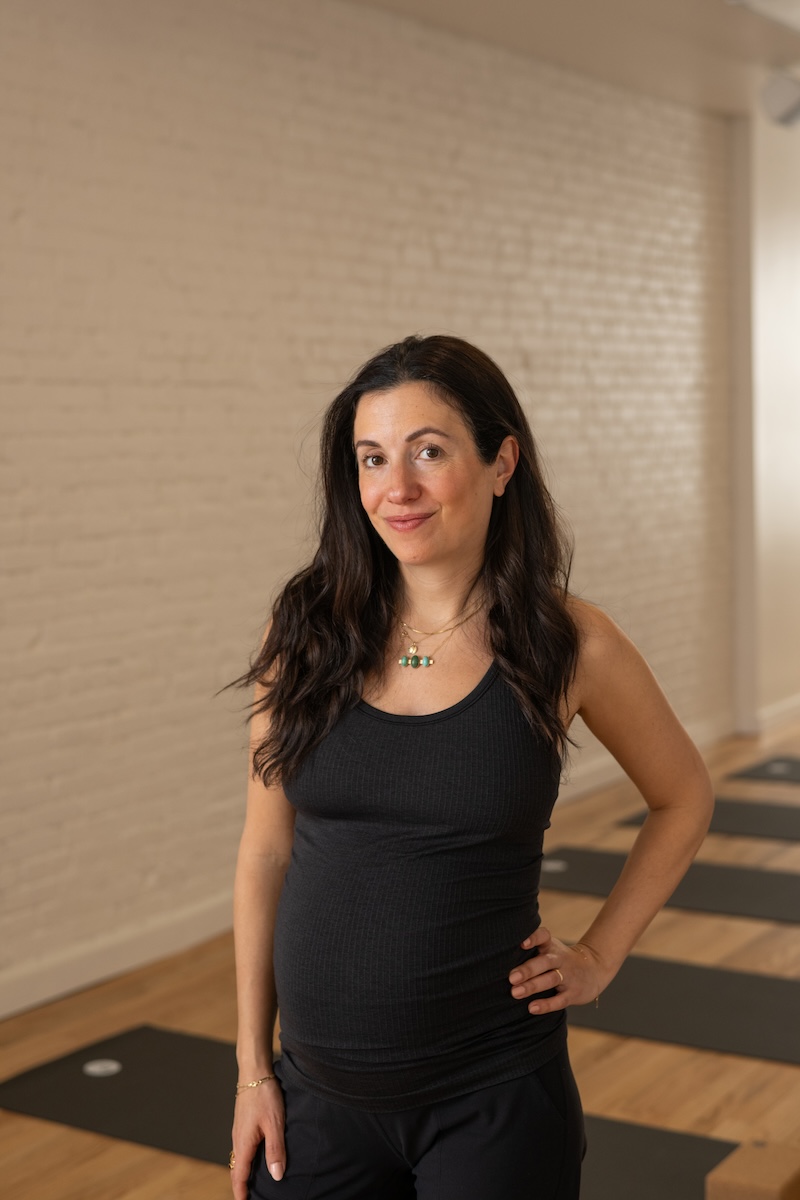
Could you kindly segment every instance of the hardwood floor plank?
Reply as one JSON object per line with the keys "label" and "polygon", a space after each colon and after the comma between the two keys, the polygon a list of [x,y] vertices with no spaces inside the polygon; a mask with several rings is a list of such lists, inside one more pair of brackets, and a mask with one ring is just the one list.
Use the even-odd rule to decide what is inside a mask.
{"label": "hardwood floor plank", "polygon": [[[606,1034],[575,1028],[570,1031],[570,1048],[586,1111],[608,1117],[722,1138],[749,1138],[779,1141],[800,1146],[800,1120],[796,1106],[800,1091],[800,1070],[796,1067]],[[785,1101],[793,1097],[794,1115],[787,1120]],[[586,1038],[592,1039],[587,1047],[583,1045]]]}

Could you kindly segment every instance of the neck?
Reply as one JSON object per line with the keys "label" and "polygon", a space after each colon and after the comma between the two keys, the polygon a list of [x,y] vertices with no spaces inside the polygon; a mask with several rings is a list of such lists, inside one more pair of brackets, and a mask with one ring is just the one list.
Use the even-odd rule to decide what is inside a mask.
{"label": "neck", "polygon": [[450,572],[403,565],[400,570],[400,589],[398,597],[398,614],[409,623],[420,628],[443,626],[458,618],[466,608],[478,602],[482,591],[476,572],[463,569]]}

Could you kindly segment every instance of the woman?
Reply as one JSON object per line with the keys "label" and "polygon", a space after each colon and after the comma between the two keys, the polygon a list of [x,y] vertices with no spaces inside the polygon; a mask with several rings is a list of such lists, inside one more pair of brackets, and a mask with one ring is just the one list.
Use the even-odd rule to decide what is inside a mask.
{"label": "woman", "polygon": [[[322,434],[323,503],[320,544],[312,562],[281,591],[260,654],[240,683],[255,684],[249,797],[235,884],[239,1082],[233,1130],[232,1177],[235,1199],[472,1200],[577,1200],[584,1142],[580,1104],[566,1053],[565,1008],[595,1000],[688,868],[709,824],[712,799],[707,771],[642,658],[612,620],[567,592],[569,557],[524,414],[506,378],[485,354],[455,337],[408,338],[373,357],[330,405]],[[542,839],[556,795],[571,722],[578,712],[641,790],[650,810],[618,883],[580,942],[569,947],[540,924],[537,896]],[[280,1004],[282,1057],[272,1070],[272,1028]]]}

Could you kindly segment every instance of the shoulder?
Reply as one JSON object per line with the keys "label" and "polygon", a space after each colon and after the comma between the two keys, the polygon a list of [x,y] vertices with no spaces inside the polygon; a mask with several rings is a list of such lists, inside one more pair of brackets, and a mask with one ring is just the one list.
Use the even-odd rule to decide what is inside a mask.
{"label": "shoulder", "polygon": [[581,710],[599,694],[609,698],[620,685],[624,687],[643,674],[650,676],[649,670],[637,648],[619,626],[607,613],[597,606],[577,597],[568,596],[567,607],[578,629],[579,649],[573,685],[570,691],[570,708],[572,714]]}
{"label": "shoulder", "polygon": [[579,666],[589,666],[593,663],[607,662],[628,648],[633,649],[633,644],[612,618],[599,607],[575,596],[569,595],[566,601],[567,608],[578,630],[579,638]]}
{"label": "shoulder", "polygon": [[569,599],[569,608],[580,631],[581,642],[576,673],[568,698],[569,706],[568,721],[579,713],[589,729],[614,756],[642,793],[650,807],[666,807],[685,802],[688,788],[704,807],[709,803],[710,785],[702,758],[678,719],[658,681],[636,646],[610,617],[600,609],[581,600]]}

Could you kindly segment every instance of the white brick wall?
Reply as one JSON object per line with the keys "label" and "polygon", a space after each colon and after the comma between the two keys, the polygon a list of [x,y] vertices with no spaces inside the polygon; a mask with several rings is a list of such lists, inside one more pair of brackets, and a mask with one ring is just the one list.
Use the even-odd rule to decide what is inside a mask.
{"label": "white brick wall", "polygon": [[725,123],[335,0],[71,0],[7,0],[0,8],[0,307],[3,611],[0,731],[5,778],[0,825],[4,903],[0,926],[0,991],[6,1011],[155,955],[225,926],[244,791],[244,738],[232,701],[211,694],[246,664],[274,586],[302,556],[318,412],[353,368],[377,347],[412,331],[460,333],[494,354],[522,391],[577,537],[576,584],[609,607],[645,649],[684,719],[706,735],[729,728],[729,622],[726,272],[728,132]]}

